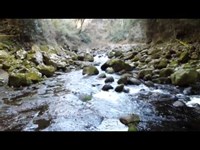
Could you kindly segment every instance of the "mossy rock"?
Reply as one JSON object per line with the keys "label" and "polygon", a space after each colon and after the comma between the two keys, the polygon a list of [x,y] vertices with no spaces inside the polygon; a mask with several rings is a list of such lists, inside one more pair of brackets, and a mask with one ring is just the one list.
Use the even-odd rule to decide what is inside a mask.
{"label": "mossy rock", "polygon": [[168,60],[166,59],[161,59],[158,64],[154,66],[156,69],[160,69],[165,68],[168,64]]}
{"label": "mossy rock", "polygon": [[30,80],[34,83],[38,83],[36,82],[42,81],[42,74],[39,72],[33,71],[35,72],[30,72],[26,73],[26,79],[28,80]]}
{"label": "mossy rock", "polygon": [[99,73],[98,69],[94,66],[86,66],[88,67],[84,67],[83,70],[82,75],[86,75],[84,74],[91,75],[95,75],[99,74]]}
{"label": "mossy rock", "polygon": [[171,67],[176,68],[178,65],[178,61],[177,60],[173,60],[169,63],[169,67]]}
{"label": "mossy rock", "polygon": [[183,51],[185,52],[182,52],[178,60],[180,63],[184,63],[188,62],[189,58],[189,53],[187,51]]}
{"label": "mossy rock", "polygon": [[115,52],[112,51],[107,53],[108,58],[111,58],[115,56]]}
{"label": "mossy rock", "polygon": [[134,132],[138,131],[136,125],[134,124],[130,124],[128,127],[128,131],[130,132]]}
{"label": "mossy rock", "polygon": [[116,50],[113,52],[115,52],[114,56],[117,57],[119,57],[123,55],[123,52],[120,50]]}
{"label": "mossy rock", "polygon": [[145,70],[141,70],[138,74],[138,78],[143,78],[147,75],[152,75],[153,69],[143,69]]}
{"label": "mossy rock", "polygon": [[148,55],[153,55],[161,52],[161,49],[156,49],[158,48],[154,49],[151,49],[148,51]]}
{"label": "mossy rock", "polygon": [[4,60],[8,58],[9,57],[9,53],[4,50],[0,50],[0,59]]}
{"label": "mossy rock", "polygon": [[172,84],[180,86],[188,86],[188,85],[196,83],[198,80],[199,74],[196,70],[192,69],[181,69],[179,70],[178,70],[171,75],[171,78]]}
{"label": "mossy rock", "polygon": [[101,69],[105,71],[108,67],[112,67],[115,72],[118,72],[122,70],[128,71],[132,71],[133,70],[132,66],[131,66],[128,64],[119,59],[111,59],[109,60],[101,66]]}
{"label": "mossy rock", "polygon": [[18,87],[23,86],[27,86],[32,84],[32,82],[29,78],[28,80],[25,73],[11,73],[10,75],[9,73],[8,84],[10,86]]}
{"label": "mossy rock", "polygon": [[114,72],[114,69],[112,67],[108,67],[106,70],[106,73],[111,74],[115,73]]}
{"label": "mossy rock", "polygon": [[94,62],[92,61],[94,61],[94,57],[90,54],[86,53],[84,56],[84,61]]}
{"label": "mossy rock", "polygon": [[42,65],[38,65],[37,68],[38,69],[41,74],[42,72],[42,75],[46,75],[44,76],[48,77],[52,76],[55,72],[56,68],[55,70],[55,67],[51,66],[46,66],[48,65],[40,64]]}
{"label": "mossy rock", "polygon": [[161,69],[159,74],[161,78],[162,77],[167,77],[171,75],[174,71],[174,69],[170,68],[165,68]]}
{"label": "mossy rock", "polygon": [[135,114],[131,114],[131,115],[120,117],[120,119],[119,119],[121,123],[125,124],[126,125],[131,124],[132,123],[137,124],[141,121],[140,120],[139,116]]}

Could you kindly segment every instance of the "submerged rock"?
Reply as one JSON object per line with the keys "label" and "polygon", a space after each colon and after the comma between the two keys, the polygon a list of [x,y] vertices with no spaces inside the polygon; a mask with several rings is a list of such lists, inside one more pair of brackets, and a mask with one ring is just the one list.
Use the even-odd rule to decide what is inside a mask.
{"label": "submerged rock", "polygon": [[114,78],[111,76],[109,77],[107,77],[105,81],[105,83],[112,82],[114,82]]}

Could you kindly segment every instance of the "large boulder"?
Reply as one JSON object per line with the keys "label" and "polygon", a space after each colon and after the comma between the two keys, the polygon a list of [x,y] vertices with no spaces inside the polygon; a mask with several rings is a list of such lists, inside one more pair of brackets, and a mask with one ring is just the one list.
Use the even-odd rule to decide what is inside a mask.
{"label": "large boulder", "polygon": [[8,83],[9,86],[19,87],[22,86],[27,86],[33,84],[31,83],[36,83],[42,80],[42,74],[36,69],[33,68],[28,70],[27,68],[28,71],[23,73],[19,71],[12,72],[9,74]]}
{"label": "large boulder", "polygon": [[112,67],[115,72],[118,72],[122,70],[131,71],[133,70],[133,67],[123,61],[119,59],[111,59],[109,60],[101,66],[101,69],[105,71],[108,67]]}
{"label": "large boulder", "polygon": [[181,69],[177,71],[172,74],[171,77],[172,84],[180,86],[188,86],[188,85],[196,83],[198,79],[199,75],[199,74],[196,70],[190,69]]}
{"label": "large boulder", "polygon": [[95,75],[99,74],[99,73],[98,69],[94,66],[86,66],[88,67],[84,67],[83,70],[82,75],[86,75],[84,74],[91,75]]}
{"label": "large boulder", "polygon": [[43,54],[44,62],[46,65],[51,65],[55,67],[55,68],[59,68],[64,69],[67,65],[67,64],[62,57],[61,57],[56,54],[52,53],[48,53],[44,52]]}

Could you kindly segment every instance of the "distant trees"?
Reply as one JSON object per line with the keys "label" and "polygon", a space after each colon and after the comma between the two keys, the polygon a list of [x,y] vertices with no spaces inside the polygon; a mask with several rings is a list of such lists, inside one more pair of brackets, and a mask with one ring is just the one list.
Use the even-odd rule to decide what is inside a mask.
{"label": "distant trees", "polygon": [[[85,19],[75,19],[75,21],[77,28],[80,28],[80,30],[79,30],[79,34],[81,33],[84,21],[84,23]],[[80,26],[80,27],[79,27]]]}

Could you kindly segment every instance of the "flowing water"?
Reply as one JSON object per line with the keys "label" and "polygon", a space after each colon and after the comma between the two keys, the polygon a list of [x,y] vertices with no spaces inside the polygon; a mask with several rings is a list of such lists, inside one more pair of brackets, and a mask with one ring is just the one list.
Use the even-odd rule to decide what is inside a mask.
{"label": "flowing water", "polygon": [[[105,91],[101,90],[104,84],[104,79],[97,78],[97,75],[93,76],[82,76],[82,70],[78,70],[67,73],[57,72],[56,75],[37,84],[22,88],[14,89],[7,87],[0,87],[0,130],[3,131],[15,130],[26,131],[128,131],[128,127],[123,124],[119,121],[119,118],[131,114],[135,114],[139,115],[141,121],[137,127],[139,131],[143,131],[182,130],[200,130],[199,120],[199,110],[193,105],[200,102],[200,96],[190,96],[188,101],[184,101],[189,107],[174,108],[172,104],[177,100],[177,97],[187,97],[177,88],[171,85],[157,85],[153,87],[148,87],[144,84],[136,85],[129,85],[124,87],[131,89],[129,93],[118,93],[113,90]],[[95,57],[95,62],[100,73],[104,72],[99,67],[108,59],[105,54],[100,54]],[[121,77],[116,74],[105,74],[108,76],[114,76],[114,81],[111,85],[115,88],[117,85],[117,80]]]}

